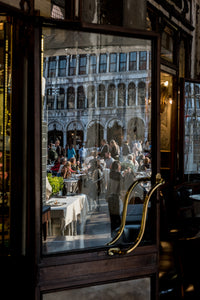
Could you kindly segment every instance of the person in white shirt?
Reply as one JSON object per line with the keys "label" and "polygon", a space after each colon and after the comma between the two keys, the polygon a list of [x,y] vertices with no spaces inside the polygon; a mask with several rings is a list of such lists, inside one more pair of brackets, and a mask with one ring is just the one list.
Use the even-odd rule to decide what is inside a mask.
{"label": "person in white shirt", "polygon": [[115,161],[114,158],[111,157],[111,153],[110,152],[106,152],[105,154],[105,158],[106,168],[110,169],[112,165],[113,162]]}

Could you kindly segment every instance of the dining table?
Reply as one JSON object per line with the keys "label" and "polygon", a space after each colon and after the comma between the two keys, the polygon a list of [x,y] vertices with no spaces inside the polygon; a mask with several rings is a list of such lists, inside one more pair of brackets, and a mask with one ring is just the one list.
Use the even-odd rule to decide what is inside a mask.
{"label": "dining table", "polygon": [[87,217],[88,210],[89,208],[87,196],[84,194],[76,194],[78,195],[64,196],[55,196],[46,201],[46,205],[50,205],[51,217],[52,231],[54,235],[54,226],[58,225],[60,233],[60,234],[64,236],[66,228],[68,231],[69,235],[77,235],[77,221],[79,221],[80,225],[80,234],[83,234],[85,224]]}

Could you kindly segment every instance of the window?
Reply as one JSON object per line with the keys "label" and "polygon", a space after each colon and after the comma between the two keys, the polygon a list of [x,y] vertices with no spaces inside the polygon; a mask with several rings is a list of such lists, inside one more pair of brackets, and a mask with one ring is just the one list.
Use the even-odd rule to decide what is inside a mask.
{"label": "window", "polygon": [[[51,132],[53,142],[56,131],[59,132],[63,146],[73,144],[76,152],[76,158],[81,164],[76,173],[66,174],[62,173],[61,177],[44,172],[48,177],[52,190],[49,200],[44,203],[51,206],[51,231],[47,235],[42,248],[44,255],[68,251],[90,249],[104,246],[113,237],[115,224],[112,219],[112,213],[106,200],[107,191],[112,194],[110,190],[110,182],[109,169],[113,160],[121,162],[122,175],[128,168],[127,163],[121,161],[121,153],[125,139],[133,149],[134,140],[143,140],[151,138],[151,103],[147,110],[142,111],[138,102],[136,90],[136,82],[142,82],[140,97],[144,99],[146,82],[151,83],[151,72],[147,72],[143,78],[137,69],[133,74],[127,72],[126,76],[118,71],[120,62],[121,70],[128,71],[128,54],[133,49],[137,49],[137,57],[139,61],[139,51],[151,49],[151,41],[143,40],[122,36],[98,34],[93,32],[63,30],[55,28],[50,31],[43,27],[44,45],[48,43],[48,51],[44,52],[44,58],[49,57],[49,53],[65,56],[67,48],[68,50],[67,64],[69,66],[67,78],[50,79],[43,81],[45,91],[52,87],[51,95],[57,90],[57,101],[56,110],[41,114],[43,119],[48,116],[44,123],[46,132]],[[136,169],[131,165],[133,170],[123,183],[114,184],[119,187],[117,193],[125,192],[134,180]],[[96,156],[95,150],[101,151],[104,138],[108,144],[105,148],[106,155],[102,155],[101,163],[103,167],[97,168],[97,172],[93,173],[99,165],[99,160],[91,160],[91,156]],[[85,145],[84,157],[81,157],[80,147]],[[136,55],[132,54],[131,60],[134,66]],[[123,44],[123,50],[118,54],[115,49],[119,49]],[[107,162],[108,150],[112,158]],[[56,36],[56,43],[49,37]],[[86,75],[80,76],[79,74],[86,71]],[[144,194],[142,188],[141,202]],[[79,64],[76,58],[79,54]],[[58,92],[58,88],[65,89]],[[95,216],[98,220],[93,222]],[[52,106],[56,106],[53,100]],[[42,177],[45,183],[46,177]],[[87,48],[88,54],[84,52]],[[155,90],[155,80],[153,84]]]}
{"label": "window", "polygon": [[47,90],[47,108],[50,110],[54,109],[54,100],[55,98],[53,94],[53,90],[51,88]]}
{"label": "window", "polygon": [[59,91],[59,93],[57,97],[57,109],[64,109],[64,103],[65,93],[63,88],[60,88]]}
{"label": "window", "polygon": [[199,85],[196,84],[194,88],[195,90],[195,97],[196,109],[200,109],[200,85],[198,84]]}
{"label": "window", "polygon": [[140,105],[144,106],[145,104],[145,92],[146,94],[145,87],[145,83],[143,82],[139,82],[138,87],[138,105]]}
{"label": "window", "polygon": [[71,55],[69,58],[69,76],[75,76],[76,74],[76,55]]}
{"label": "window", "polygon": [[51,17],[55,19],[65,19],[65,9],[66,11],[65,4],[65,0],[51,0]]}
{"label": "window", "polygon": [[84,88],[83,86],[79,86],[77,92],[77,109],[84,109],[85,107],[85,93]]}
{"label": "window", "polygon": [[131,106],[136,105],[136,90],[135,85],[132,81],[128,86],[128,105]]}
{"label": "window", "polygon": [[100,54],[99,69],[99,73],[105,73],[107,70],[107,55],[105,54]]}
{"label": "window", "polygon": [[87,60],[87,56],[85,55],[80,55],[79,58],[79,75],[85,75],[86,73]]}
{"label": "window", "polygon": [[111,107],[115,106],[115,102],[116,92],[115,86],[114,84],[110,84],[108,88],[108,102],[107,106],[110,107]]}
{"label": "window", "polygon": [[191,108],[192,106],[191,90],[191,86],[189,83],[187,86],[186,84],[185,91],[185,96],[187,101],[185,101],[186,108]]}
{"label": "window", "polygon": [[98,91],[97,104],[98,107],[105,107],[105,86],[102,84],[100,84],[98,88]]}
{"label": "window", "polygon": [[118,86],[118,106],[125,106],[126,104],[126,87],[124,83],[120,83]]}
{"label": "window", "polygon": [[92,84],[92,86],[89,86],[87,90],[87,104],[88,108],[94,108],[95,106],[95,88]]}
{"label": "window", "polygon": [[[183,154],[184,154],[182,159],[184,164],[184,174],[188,174],[193,178],[198,178],[200,171],[200,129],[199,131],[200,125],[200,110],[199,112],[200,104],[199,102],[200,98],[200,82],[186,81],[181,81],[181,89],[184,91],[181,106],[185,101],[184,110],[184,116],[183,120],[184,128],[183,132],[184,132]],[[192,177],[194,175],[198,177]]]}
{"label": "window", "polygon": [[96,62],[97,58],[96,60],[96,55],[90,55],[89,60],[89,73],[92,74],[96,73]]}
{"label": "window", "polygon": [[66,57],[64,56],[60,56],[59,59],[59,71],[58,76],[61,77],[65,77],[66,75]]}
{"label": "window", "polygon": [[127,57],[126,53],[120,53],[119,58],[119,71],[122,72],[127,70],[126,66],[127,64]]}
{"label": "window", "polygon": [[69,87],[67,90],[67,109],[74,109],[75,107],[75,89],[73,87]]}
{"label": "window", "polygon": [[130,52],[129,55],[129,71],[133,71],[137,70],[137,52]]}
{"label": "window", "polygon": [[147,52],[145,51],[140,51],[139,54],[139,70],[146,70],[147,68]]}
{"label": "window", "polygon": [[115,53],[111,53],[110,56],[110,61],[109,72],[116,72],[117,70],[117,54]]}
{"label": "window", "polygon": [[56,57],[53,57],[49,59],[49,64],[48,77],[52,78],[56,77]]}

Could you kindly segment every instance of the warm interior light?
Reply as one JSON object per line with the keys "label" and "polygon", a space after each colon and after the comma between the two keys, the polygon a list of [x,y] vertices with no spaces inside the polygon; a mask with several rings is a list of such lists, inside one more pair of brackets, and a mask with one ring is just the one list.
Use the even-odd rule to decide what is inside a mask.
{"label": "warm interior light", "polygon": [[172,98],[169,98],[169,103],[172,104],[173,102]]}
{"label": "warm interior light", "polygon": [[165,87],[168,87],[169,83],[168,81],[165,81],[164,84]]}

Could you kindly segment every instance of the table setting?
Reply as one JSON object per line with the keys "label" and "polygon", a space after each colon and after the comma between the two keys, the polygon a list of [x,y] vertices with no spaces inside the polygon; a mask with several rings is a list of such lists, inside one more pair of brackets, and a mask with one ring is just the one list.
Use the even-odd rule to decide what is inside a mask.
{"label": "table setting", "polygon": [[77,233],[76,222],[77,224],[78,216],[83,231],[83,229],[86,218],[86,217],[88,210],[88,203],[87,196],[84,194],[78,194],[80,195],[68,196],[55,196],[46,201],[46,205],[50,205],[51,209],[51,220],[52,226],[54,225],[58,225],[61,235],[64,235],[64,232],[67,226],[69,226],[69,231],[71,235],[76,235]]}

